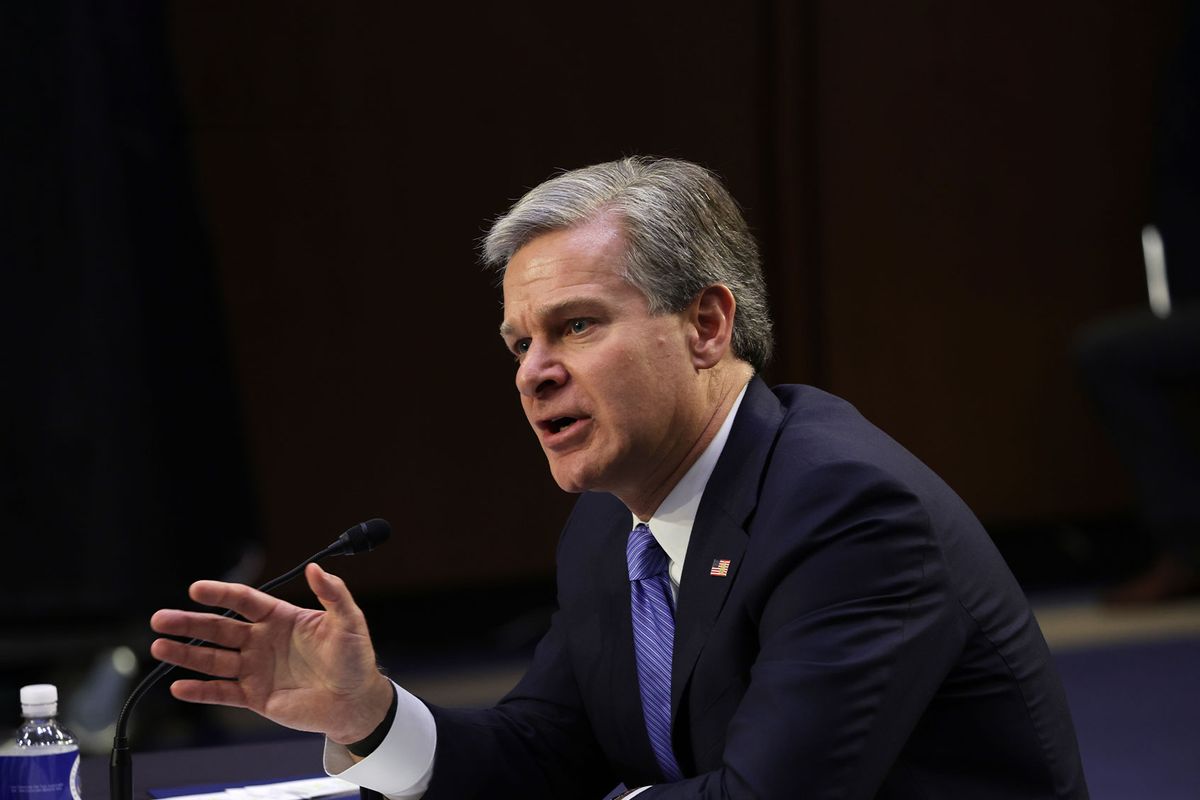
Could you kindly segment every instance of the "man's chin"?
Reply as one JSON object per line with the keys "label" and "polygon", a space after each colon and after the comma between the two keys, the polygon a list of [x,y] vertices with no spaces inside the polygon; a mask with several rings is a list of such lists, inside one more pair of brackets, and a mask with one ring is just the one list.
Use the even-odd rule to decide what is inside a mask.
{"label": "man's chin", "polygon": [[587,474],[569,465],[550,461],[550,468],[552,476],[559,488],[568,493],[579,494],[593,489],[592,482]]}
{"label": "man's chin", "polygon": [[561,490],[568,493],[577,494],[588,491],[590,487],[584,482],[572,479],[561,478],[557,475],[552,473],[555,481]]}

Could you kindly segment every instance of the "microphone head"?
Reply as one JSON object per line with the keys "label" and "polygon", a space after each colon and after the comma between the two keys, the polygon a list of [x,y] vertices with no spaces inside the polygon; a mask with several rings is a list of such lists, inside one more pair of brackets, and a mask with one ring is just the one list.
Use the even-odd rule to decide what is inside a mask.
{"label": "microphone head", "polygon": [[354,526],[347,530],[339,537],[338,542],[341,546],[338,554],[347,555],[352,555],[371,551],[386,541],[391,533],[391,526],[387,521],[380,518],[375,518]]}

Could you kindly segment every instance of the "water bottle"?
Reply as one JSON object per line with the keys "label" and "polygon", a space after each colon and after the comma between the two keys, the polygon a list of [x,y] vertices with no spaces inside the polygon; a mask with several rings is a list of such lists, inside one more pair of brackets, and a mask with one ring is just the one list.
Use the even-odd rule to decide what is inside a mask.
{"label": "water bottle", "polygon": [[57,687],[47,684],[36,684],[23,687],[19,692],[24,722],[17,731],[15,739],[0,749],[0,800],[81,800],[79,785],[79,747],[75,736],[57,724]]}

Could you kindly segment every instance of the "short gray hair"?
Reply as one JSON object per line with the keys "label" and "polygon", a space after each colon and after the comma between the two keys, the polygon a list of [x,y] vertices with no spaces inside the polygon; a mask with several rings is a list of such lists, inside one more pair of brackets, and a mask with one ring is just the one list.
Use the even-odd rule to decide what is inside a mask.
{"label": "short gray hair", "polygon": [[734,355],[761,371],[770,358],[773,345],[772,326],[758,248],[733,198],[715,175],[701,166],[681,160],[632,157],[561,173],[529,191],[492,225],[483,242],[483,261],[502,276],[510,259],[520,248],[542,234],[586,223],[604,214],[615,213],[622,223],[628,248],[621,277],[645,295],[652,313],[675,313],[687,307],[703,289],[716,284],[726,285],[737,301],[731,345]]}

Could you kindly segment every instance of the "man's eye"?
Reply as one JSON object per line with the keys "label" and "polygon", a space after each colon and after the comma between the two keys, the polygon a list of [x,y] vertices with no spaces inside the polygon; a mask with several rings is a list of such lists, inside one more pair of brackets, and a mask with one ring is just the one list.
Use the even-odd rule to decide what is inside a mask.
{"label": "man's eye", "polygon": [[512,348],[514,355],[519,362],[522,356],[528,352],[530,344],[528,340],[523,340],[514,344]]}
{"label": "man's eye", "polygon": [[573,334],[578,334],[582,333],[590,327],[592,321],[585,319],[576,319],[569,322],[568,327],[569,332]]}

